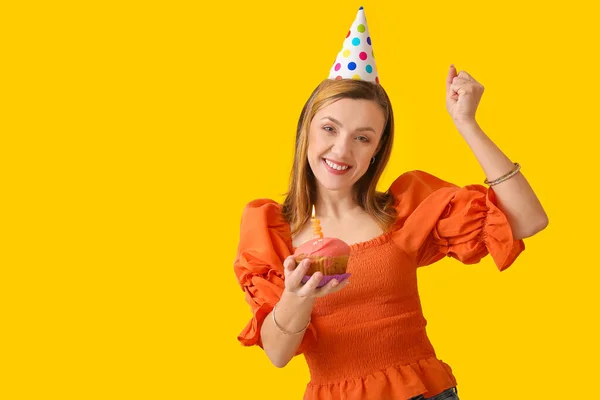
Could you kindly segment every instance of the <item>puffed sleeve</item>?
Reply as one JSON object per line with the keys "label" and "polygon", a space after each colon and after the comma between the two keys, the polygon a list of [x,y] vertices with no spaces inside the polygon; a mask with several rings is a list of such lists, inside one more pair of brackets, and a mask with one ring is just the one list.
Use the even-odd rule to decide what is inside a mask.
{"label": "puffed sleeve", "polygon": [[423,171],[410,171],[400,176],[390,187],[390,191],[395,197],[398,216],[394,228],[394,241],[413,258],[418,267],[429,265],[447,256],[455,258],[465,264],[476,264],[489,253],[497,267],[501,272],[511,266],[525,248],[523,240],[514,240],[511,228],[506,217],[498,207],[493,189],[478,185],[471,185],[460,187],[440,179]]}
{"label": "puffed sleeve", "polygon": [[[281,206],[273,200],[267,199],[259,199],[248,203],[243,211],[240,227],[240,238],[234,265],[234,273],[241,288],[245,293],[245,300],[249,305],[253,316],[246,326],[238,336],[238,340],[245,346],[257,345],[263,348],[260,333],[263,322],[281,297],[284,287],[284,277],[283,262],[287,256],[291,255],[291,236],[289,232],[289,227],[280,212]],[[316,331],[312,322],[304,335],[303,340],[296,353],[301,355],[316,337]]]}

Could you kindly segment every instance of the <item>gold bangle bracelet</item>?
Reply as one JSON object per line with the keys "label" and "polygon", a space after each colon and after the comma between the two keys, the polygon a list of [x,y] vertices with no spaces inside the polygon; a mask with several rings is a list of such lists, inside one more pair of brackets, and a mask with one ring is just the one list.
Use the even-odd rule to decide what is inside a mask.
{"label": "gold bangle bracelet", "polygon": [[516,162],[515,161],[513,170],[497,179],[492,181],[485,180],[484,183],[490,186],[493,186],[503,182],[507,180],[518,173],[521,168],[520,164]]}
{"label": "gold bangle bracelet", "polygon": [[277,322],[275,316],[275,311],[278,304],[276,304],[273,309],[271,315],[272,313],[272,319],[275,325],[281,333],[290,336],[294,335],[299,334],[305,331],[308,327],[311,321],[310,317],[309,320],[305,327],[301,330],[296,332],[289,332],[282,328]]}

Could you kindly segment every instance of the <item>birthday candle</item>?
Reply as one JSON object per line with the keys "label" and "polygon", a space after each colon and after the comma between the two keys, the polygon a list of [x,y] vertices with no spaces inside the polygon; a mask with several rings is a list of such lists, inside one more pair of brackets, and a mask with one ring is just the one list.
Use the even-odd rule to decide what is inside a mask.
{"label": "birthday candle", "polygon": [[316,219],[315,214],[315,208],[313,204],[312,211],[312,221],[313,233],[318,237],[323,239],[323,235],[320,224],[320,220]]}

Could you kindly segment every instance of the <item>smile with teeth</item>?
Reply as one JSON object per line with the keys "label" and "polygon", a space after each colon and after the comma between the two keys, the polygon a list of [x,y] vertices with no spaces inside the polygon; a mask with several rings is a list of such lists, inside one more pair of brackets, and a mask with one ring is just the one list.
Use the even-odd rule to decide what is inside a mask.
{"label": "smile with teeth", "polygon": [[328,166],[329,166],[334,169],[341,171],[346,170],[350,167],[348,166],[342,166],[334,163],[326,159],[324,159]]}

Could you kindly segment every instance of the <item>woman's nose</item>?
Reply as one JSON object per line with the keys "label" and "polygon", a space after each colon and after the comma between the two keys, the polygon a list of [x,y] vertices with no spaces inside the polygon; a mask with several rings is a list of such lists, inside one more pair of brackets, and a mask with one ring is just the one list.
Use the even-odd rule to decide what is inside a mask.
{"label": "woman's nose", "polygon": [[334,150],[337,155],[342,156],[346,155],[346,154],[349,150],[349,145],[347,137],[344,135],[338,135],[334,143]]}

